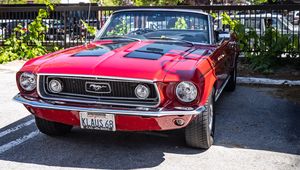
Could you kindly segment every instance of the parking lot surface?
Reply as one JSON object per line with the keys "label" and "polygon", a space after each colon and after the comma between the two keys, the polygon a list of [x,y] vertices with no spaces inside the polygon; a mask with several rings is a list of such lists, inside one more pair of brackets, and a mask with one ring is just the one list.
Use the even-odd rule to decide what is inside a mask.
{"label": "parking lot surface", "polygon": [[18,92],[15,83],[15,71],[0,70],[0,169],[127,169],[144,168],[167,169],[272,169],[300,169],[300,116],[299,87],[289,87],[294,95],[287,95],[286,90],[276,87],[262,87],[238,86],[234,93],[224,93],[216,105],[216,133],[214,146],[207,150],[202,150],[185,147],[183,130],[163,132],[117,132],[91,131],[74,128],[71,133],[63,137],[50,137],[40,133],[35,126],[33,116],[21,105],[10,100]]}

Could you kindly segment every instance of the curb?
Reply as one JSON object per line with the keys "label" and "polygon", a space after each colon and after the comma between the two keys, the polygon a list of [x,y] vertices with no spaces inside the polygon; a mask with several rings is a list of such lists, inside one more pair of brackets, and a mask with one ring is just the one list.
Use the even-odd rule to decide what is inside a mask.
{"label": "curb", "polygon": [[269,85],[281,85],[296,86],[300,86],[300,80],[280,80],[265,78],[246,77],[237,77],[237,83],[242,84],[252,84]]}

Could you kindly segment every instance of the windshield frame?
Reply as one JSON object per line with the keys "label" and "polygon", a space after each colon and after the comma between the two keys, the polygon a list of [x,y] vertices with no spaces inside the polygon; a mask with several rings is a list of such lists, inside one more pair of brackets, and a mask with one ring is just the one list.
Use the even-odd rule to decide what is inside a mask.
{"label": "windshield frame", "polygon": [[[203,15],[207,16],[208,24],[208,36],[209,42],[206,44],[211,45],[215,43],[213,34],[212,33],[212,18],[209,14],[199,10],[199,11],[194,10],[176,9],[158,8],[146,8],[144,9],[129,9],[119,10],[112,13],[112,14],[101,28],[96,34],[95,37],[94,41],[98,41],[101,40],[102,35],[104,35],[106,31],[114,16],[114,15],[119,14],[125,12],[143,12],[147,11],[158,12],[179,12],[197,14]],[[203,43],[193,42],[196,44],[201,44]]]}

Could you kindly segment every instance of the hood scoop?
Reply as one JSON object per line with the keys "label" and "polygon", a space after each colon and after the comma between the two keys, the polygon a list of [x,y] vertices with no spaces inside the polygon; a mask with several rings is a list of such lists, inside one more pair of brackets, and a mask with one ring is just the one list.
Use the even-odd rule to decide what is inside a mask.
{"label": "hood scoop", "polygon": [[90,57],[93,56],[91,57],[95,56],[96,57],[101,56],[106,53],[110,51],[109,49],[102,46],[98,46],[96,47],[91,49],[80,51],[80,52],[73,55],[75,57]]}
{"label": "hood scoop", "polygon": [[112,43],[108,44],[98,45],[96,47],[89,49],[81,51],[73,55],[73,57],[99,57],[111,51],[121,47],[128,44],[130,42],[124,42],[120,43]]}
{"label": "hood scoop", "polygon": [[129,58],[147,59],[150,60],[157,60],[167,53],[172,54],[172,50],[181,51],[185,51],[189,49],[189,47],[187,46],[183,46],[181,43],[180,45],[175,43],[163,42],[155,42],[155,43],[144,46],[128,54],[124,57]]}

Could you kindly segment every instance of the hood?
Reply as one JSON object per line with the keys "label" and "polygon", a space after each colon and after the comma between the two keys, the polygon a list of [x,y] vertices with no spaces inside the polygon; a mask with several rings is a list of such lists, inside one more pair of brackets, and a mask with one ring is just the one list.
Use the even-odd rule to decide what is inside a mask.
{"label": "hood", "polygon": [[[206,50],[195,49],[189,44],[179,42],[153,41],[148,40],[146,41],[101,41],[92,43],[86,46],[81,46],[58,52],[52,55],[48,55],[39,59],[38,59],[31,63],[39,66],[35,70],[36,73],[67,74],[71,74],[92,75],[117,77],[134,78],[147,79],[157,81],[162,81],[169,70],[180,61],[185,60],[190,60],[193,62],[186,62],[190,63],[191,67],[195,64],[197,59],[205,54]],[[196,52],[197,55],[191,55]]]}

